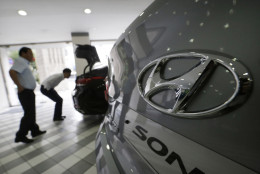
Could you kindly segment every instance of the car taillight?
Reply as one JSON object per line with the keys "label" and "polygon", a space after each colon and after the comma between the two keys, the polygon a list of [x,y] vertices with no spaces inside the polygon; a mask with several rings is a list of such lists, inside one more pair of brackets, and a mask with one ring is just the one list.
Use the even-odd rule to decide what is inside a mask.
{"label": "car taillight", "polygon": [[77,84],[81,84],[82,85],[86,84],[92,80],[91,78],[81,78],[83,79],[78,79],[76,83]]}

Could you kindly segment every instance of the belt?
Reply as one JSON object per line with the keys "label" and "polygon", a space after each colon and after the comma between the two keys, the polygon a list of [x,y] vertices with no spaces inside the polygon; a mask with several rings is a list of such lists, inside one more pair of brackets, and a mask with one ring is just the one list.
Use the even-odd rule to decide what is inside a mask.
{"label": "belt", "polygon": [[32,91],[33,93],[34,89],[30,89],[24,88],[24,90],[28,91]]}

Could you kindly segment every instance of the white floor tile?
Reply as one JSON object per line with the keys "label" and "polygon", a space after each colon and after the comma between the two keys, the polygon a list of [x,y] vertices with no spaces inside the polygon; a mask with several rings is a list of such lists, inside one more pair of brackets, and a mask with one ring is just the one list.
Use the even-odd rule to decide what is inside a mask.
{"label": "white floor tile", "polygon": [[84,158],[92,152],[93,152],[93,150],[86,147],[84,147],[78,150],[78,151],[74,153],[74,155],[82,159]]}
{"label": "white floor tile", "polygon": [[1,147],[0,149],[0,153],[11,149],[13,148],[8,144],[6,145]]}
{"label": "white floor tile", "polygon": [[49,150],[43,153],[45,154],[49,157],[51,157],[55,155],[61,151],[62,151],[62,149],[57,147],[54,147]]}

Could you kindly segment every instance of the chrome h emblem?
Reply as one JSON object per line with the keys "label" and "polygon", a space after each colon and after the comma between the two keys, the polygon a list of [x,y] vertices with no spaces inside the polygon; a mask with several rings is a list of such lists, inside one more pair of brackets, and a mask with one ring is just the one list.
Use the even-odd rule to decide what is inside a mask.
{"label": "chrome h emblem", "polygon": [[[157,59],[146,66],[143,69],[140,73],[137,80],[138,84],[139,92],[146,102],[156,109],[167,114],[178,117],[193,118],[198,118],[211,116],[236,105],[241,104],[244,102],[248,95],[252,85],[252,79],[248,71],[242,64],[238,62],[236,58],[232,59],[221,56],[214,55],[201,53],[196,53],[192,52],[190,53],[186,53],[174,54],[167,56],[162,57]],[[214,108],[210,108],[207,110],[195,112],[186,112],[184,108],[187,104],[195,92],[203,86],[203,82],[207,79],[216,65],[221,65],[229,71],[231,72],[235,80],[235,89],[233,95],[226,101],[222,104]],[[173,79],[167,80],[161,78],[161,69],[164,62],[177,58],[195,58],[199,60],[199,62],[193,69],[189,70],[185,73],[179,77]],[[169,90],[169,89],[175,91],[175,99],[170,108],[164,108],[158,105],[151,101],[151,96],[158,92],[158,91]],[[148,73],[148,71],[152,66],[152,70],[149,71],[148,77],[144,82],[144,75]],[[240,95],[240,91],[243,91],[244,95]]]}

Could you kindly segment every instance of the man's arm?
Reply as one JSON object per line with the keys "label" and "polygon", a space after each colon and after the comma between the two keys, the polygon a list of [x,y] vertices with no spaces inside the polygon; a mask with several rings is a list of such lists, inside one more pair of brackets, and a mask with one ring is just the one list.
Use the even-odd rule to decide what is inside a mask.
{"label": "man's arm", "polygon": [[18,88],[18,92],[22,92],[24,89],[24,88],[20,83],[17,76],[17,72],[16,71],[11,69],[9,72],[10,76],[13,81],[17,86]]}

